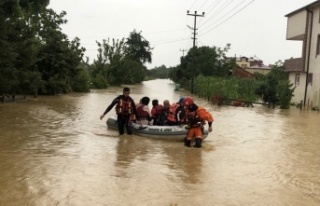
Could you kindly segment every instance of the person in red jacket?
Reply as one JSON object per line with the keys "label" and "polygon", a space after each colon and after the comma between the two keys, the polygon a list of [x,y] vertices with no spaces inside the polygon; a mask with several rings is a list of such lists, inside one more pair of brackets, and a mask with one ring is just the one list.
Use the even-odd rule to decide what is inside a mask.
{"label": "person in red jacket", "polygon": [[208,112],[202,107],[195,104],[192,97],[185,97],[183,101],[183,105],[187,110],[187,120],[189,128],[188,131],[187,135],[184,141],[185,145],[191,148],[193,140],[195,141],[195,147],[199,148],[203,147],[202,146],[203,126],[207,120],[209,126],[208,131],[212,133],[212,124],[214,120],[211,114]]}
{"label": "person in red jacket", "polygon": [[153,99],[155,100],[152,100],[152,106],[153,106],[151,110],[151,116],[152,114],[151,118],[153,119],[153,125],[160,125],[160,120],[159,118],[162,112],[163,112],[163,107],[164,109],[163,105],[159,104],[159,101],[157,99]]}
{"label": "person in red jacket", "polygon": [[164,100],[163,103],[163,108],[160,114],[157,119],[157,125],[167,125],[168,123],[167,117],[169,113],[170,105],[170,104],[169,100]]}
{"label": "person in red jacket", "polygon": [[137,118],[140,120],[136,122],[144,125],[150,125],[151,117],[151,113],[150,109],[148,105],[150,101],[150,98],[148,97],[143,97],[140,102],[141,102],[136,108],[137,114]]}

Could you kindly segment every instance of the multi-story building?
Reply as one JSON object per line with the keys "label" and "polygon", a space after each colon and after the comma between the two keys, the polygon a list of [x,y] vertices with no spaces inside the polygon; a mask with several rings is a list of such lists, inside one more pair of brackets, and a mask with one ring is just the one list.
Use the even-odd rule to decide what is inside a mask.
{"label": "multi-story building", "polygon": [[249,58],[244,56],[240,56],[240,57],[235,58],[236,62],[237,65],[242,68],[248,72],[252,74],[256,73],[260,73],[265,75],[270,72],[271,69],[270,66],[265,65],[264,66],[263,61],[256,57],[251,57]]}
{"label": "multi-story building", "polygon": [[284,65],[287,72],[289,72],[289,79],[291,83],[293,83],[296,88],[291,102],[298,103],[302,102],[305,108],[319,107],[320,103],[320,0],[317,0],[286,15],[287,19],[287,30],[286,39],[291,40],[302,41],[302,54],[300,58],[292,58],[285,61]]}

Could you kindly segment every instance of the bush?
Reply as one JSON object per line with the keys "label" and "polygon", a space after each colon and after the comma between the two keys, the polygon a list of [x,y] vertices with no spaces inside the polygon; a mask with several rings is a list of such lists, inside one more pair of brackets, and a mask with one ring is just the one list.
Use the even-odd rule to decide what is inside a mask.
{"label": "bush", "polygon": [[90,78],[88,74],[85,70],[81,70],[73,80],[72,86],[72,90],[76,92],[89,92],[90,90]]}
{"label": "bush", "polygon": [[106,78],[101,75],[97,75],[93,80],[92,78],[92,87],[98,89],[104,89],[108,87],[109,85],[106,79]]}

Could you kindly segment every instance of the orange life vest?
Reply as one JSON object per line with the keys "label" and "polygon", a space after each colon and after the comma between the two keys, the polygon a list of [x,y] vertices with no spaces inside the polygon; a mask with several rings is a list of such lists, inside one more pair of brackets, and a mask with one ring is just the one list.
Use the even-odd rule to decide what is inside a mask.
{"label": "orange life vest", "polygon": [[119,115],[128,115],[132,114],[132,100],[129,96],[126,100],[124,98],[120,98],[120,99],[115,109],[116,109],[116,114]]}
{"label": "orange life vest", "polygon": [[167,119],[172,122],[177,122],[176,111],[179,106],[179,104],[174,103],[170,106],[169,110],[169,112],[167,118]]}

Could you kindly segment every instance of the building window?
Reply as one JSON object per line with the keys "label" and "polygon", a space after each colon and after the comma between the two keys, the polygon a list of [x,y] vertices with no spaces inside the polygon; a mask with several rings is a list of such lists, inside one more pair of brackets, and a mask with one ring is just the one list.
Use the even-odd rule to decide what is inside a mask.
{"label": "building window", "polygon": [[295,79],[295,85],[297,85],[298,86],[300,82],[300,74],[296,74]]}
{"label": "building window", "polygon": [[308,74],[308,80],[307,78],[308,85],[312,85],[313,74],[311,73]]}
{"label": "building window", "polygon": [[320,53],[320,35],[318,35],[317,42],[317,49],[316,54],[319,55]]}

